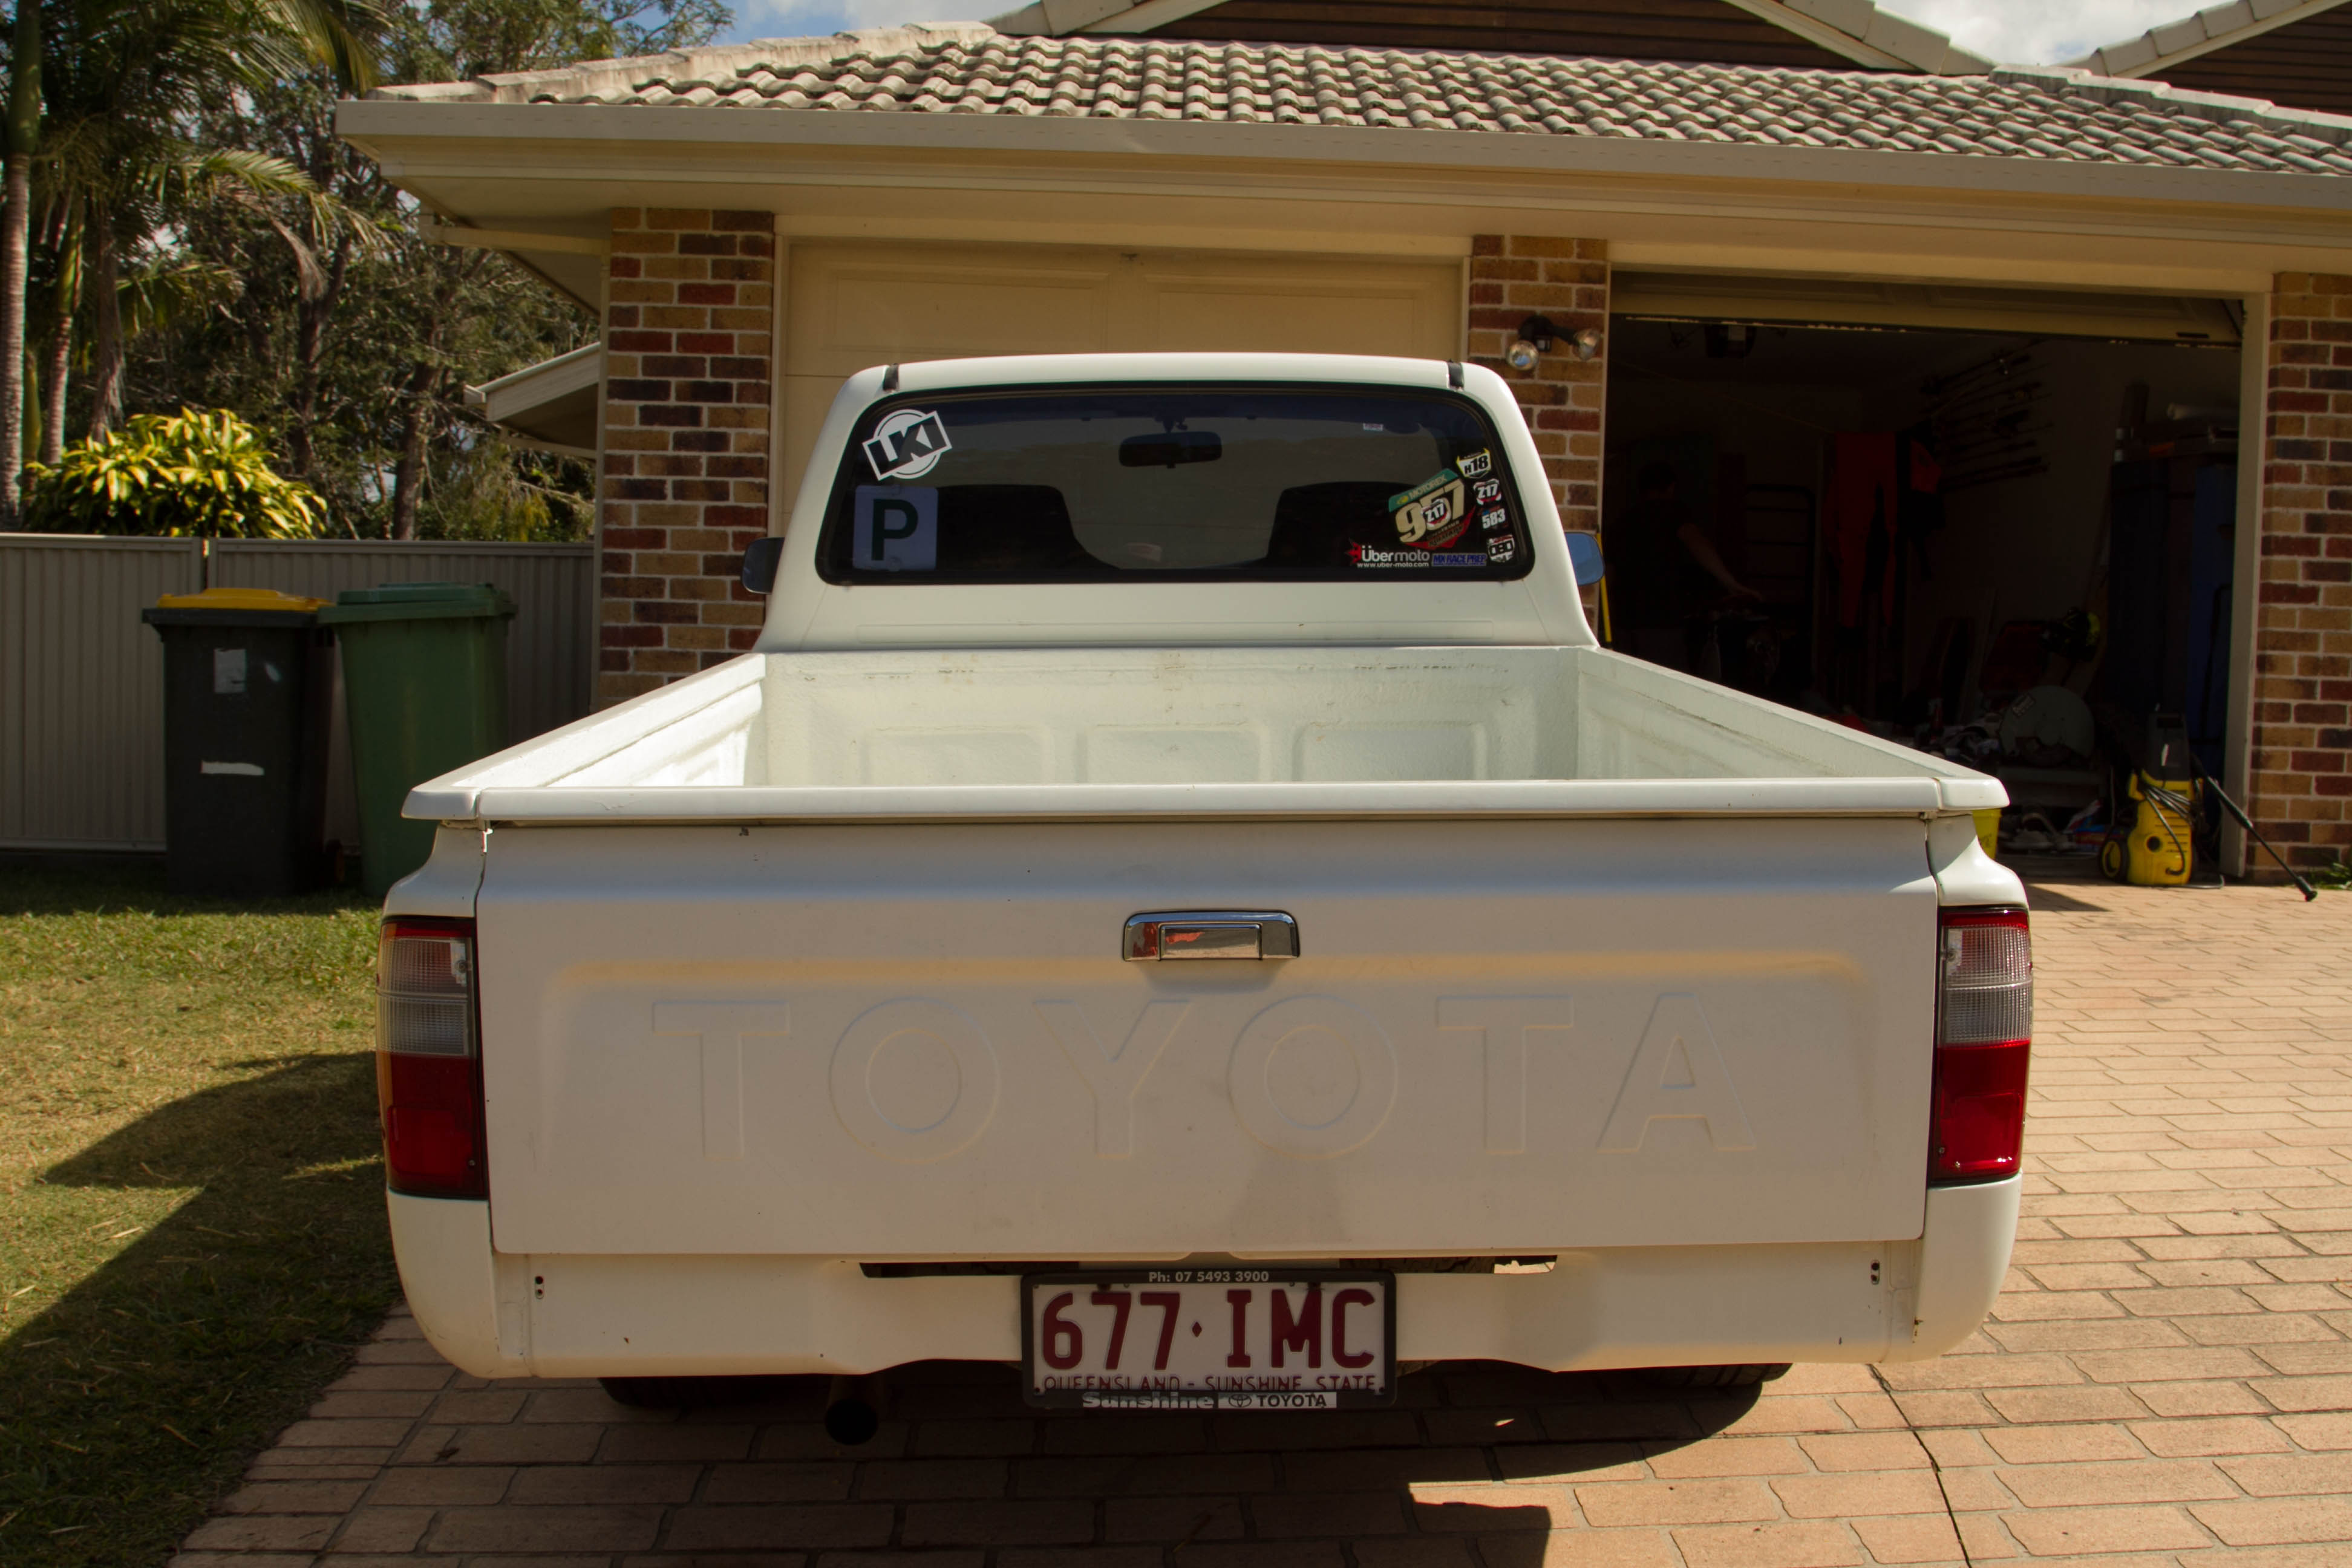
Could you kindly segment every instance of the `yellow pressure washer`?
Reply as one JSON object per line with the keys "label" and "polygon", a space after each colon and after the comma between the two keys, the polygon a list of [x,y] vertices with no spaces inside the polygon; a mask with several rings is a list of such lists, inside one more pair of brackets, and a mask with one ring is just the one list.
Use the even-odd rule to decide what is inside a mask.
{"label": "yellow pressure washer", "polygon": [[2159,778],[2144,769],[2134,771],[2128,784],[2129,798],[2137,803],[2135,821],[2127,831],[2111,837],[2100,847],[2100,869],[2111,879],[2140,886],[2185,886],[2193,868],[2192,827],[2201,804],[2201,784],[2197,778]]}

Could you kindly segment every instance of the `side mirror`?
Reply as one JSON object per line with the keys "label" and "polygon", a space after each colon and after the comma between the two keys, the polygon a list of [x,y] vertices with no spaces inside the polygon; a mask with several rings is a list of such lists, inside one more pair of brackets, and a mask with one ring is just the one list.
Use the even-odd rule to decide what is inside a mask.
{"label": "side mirror", "polygon": [[1580,588],[1602,580],[1605,570],[1600,540],[1594,534],[1571,531],[1565,534],[1575,580]]}
{"label": "side mirror", "polygon": [[756,540],[744,551],[740,569],[740,580],[746,591],[757,595],[766,595],[772,589],[784,542],[781,537],[770,536]]}

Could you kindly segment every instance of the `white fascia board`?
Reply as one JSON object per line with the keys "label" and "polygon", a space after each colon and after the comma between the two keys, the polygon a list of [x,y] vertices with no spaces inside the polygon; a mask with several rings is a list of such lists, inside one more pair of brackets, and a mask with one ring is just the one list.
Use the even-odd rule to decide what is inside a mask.
{"label": "white fascia board", "polygon": [[467,403],[479,407],[488,420],[499,423],[598,384],[602,376],[603,349],[599,342],[533,364],[482,384],[466,388]]}
{"label": "white fascia board", "polygon": [[2107,46],[2069,64],[2102,75],[2129,79],[2161,76],[2167,69],[2336,8],[2346,0],[2237,0],[2151,29],[2137,37]]}
{"label": "white fascia board", "polygon": [[1809,42],[1867,68],[1947,76],[1981,74],[1992,68],[1992,63],[1953,46],[1944,34],[1882,11],[1867,0],[1727,0],[1730,4]]}
{"label": "white fascia board", "polygon": [[1033,3],[999,16],[986,18],[985,22],[1002,36],[1011,37],[1050,36],[1050,26],[1043,5]]}
{"label": "white fascia board", "polygon": [[[1470,171],[1801,184],[2052,199],[2089,198],[2352,216],[2352,177],[1629,138],[1511,135],[1472,132],[1045,117],[867,113],[807,110],[421,103],[365,100],[338,105],[337,132],[379,161],[394,180],[429,176],[582,181],[626,177],[619,160],[638,151],[670,156],[688,147],[935,153],[965,158],[995,154],[1213,160],[1255,170],[1276,164],[1412,171]],[[692,165],[702,179],[740,184],[748,176],[741,162],[710,159]],[[785,160],[763,165],[755,177],[791,186],[808,177]]]}
{"label": "white fascia board", "polygon": [[1103,36],[1139,35],[1213,8],[1223,0],[1145,0],[1145,4],[1120,7],[1116,13],[1073,30],[1087,35]]}
{"label": "white fascia board", "polygon": [[[1794,5],[1774,0],[1726,0],[1730,5],[1818,47],[1867,68],[1906,71],[1917,69],[1912,62],[1865,43],[1861,37],[1815,13],[1832,8],[1816,4],[1801,10]],[[1860,4],[1868,11],[1867,0],[1847,0],[1847,5]]]}

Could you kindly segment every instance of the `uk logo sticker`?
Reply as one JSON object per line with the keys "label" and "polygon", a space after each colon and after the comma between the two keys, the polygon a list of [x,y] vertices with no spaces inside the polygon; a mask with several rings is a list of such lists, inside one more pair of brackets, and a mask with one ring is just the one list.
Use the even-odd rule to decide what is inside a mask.
{"label": "uk logo sticker", "polygon": [[1488,475],[1492,468],[1491,450],[1483,449],[1475,453],[1460,458],[1454,466],[1458,473],[1465,479],[1480,479]]}
{"label": "uk logo sticker", "polygon": [[938,490],[925,487],[861,486],[856,488],[853,508],[853,565],[859,570],[894,572],[929,572],[937,569]]}
{"label": "uk logo sticker", "polygon": [[903,409],[887,414],[861,447],[877,479],[910,479],[928,474],[952,446],[939,413]]}

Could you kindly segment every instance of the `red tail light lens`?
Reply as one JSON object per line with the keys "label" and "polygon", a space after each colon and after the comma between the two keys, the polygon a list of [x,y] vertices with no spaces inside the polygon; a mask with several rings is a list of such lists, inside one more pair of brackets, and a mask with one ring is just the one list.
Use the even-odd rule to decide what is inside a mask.
{"label": "red tail light lens", "polygon": [[378,980],[378,1082],[389,1184],[394,1192],[414,1195],[479,1199],[488,1195],[475,987],[475,935],[473,921],[394,917],[381,927]]}
{"label": "red tail light lens", "polygon": [[1939,1005],[1934,1074],[1930,1178],[1940,1181],[1999,1179],[2020,1169],[2032,1035],[2032,982],[2029,919],[2022,909],[1944,910],[1939,921]]}

